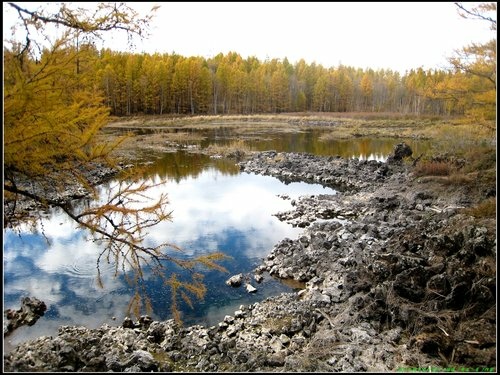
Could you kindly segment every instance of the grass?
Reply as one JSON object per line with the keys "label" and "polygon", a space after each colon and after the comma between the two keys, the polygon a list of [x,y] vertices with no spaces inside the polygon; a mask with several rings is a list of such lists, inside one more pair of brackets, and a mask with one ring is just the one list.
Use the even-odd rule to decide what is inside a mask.
{"label": "grass", "polygon": [[273,334],[280,334],[284,331],[288,331],[291,326],[292,322],[292,318],[291,316],[287,316],[285,317],[275,317],[266,319],[262,324],[263,329],[264,328],[269,329],[270,333]]}
{"label": "grass", "polygon": [[[447,130],[436,139],[431,150],[431,155],[425,157],[417,163],[413,171],[416,177],[428,177],[440,182],[444,185],[466,185],[470,186],[475,185],[479,187],[495,186],[496,178],[496,146],[487,135],[479,131],[472,135],[470,126],[465,126],[467,132],[457,132],[456,134]],[[464,130],[464,126],[460,127]]]}
{"label": "grass", "polygon": [[440,140],[439,148],[455,149],[457,145],[463,148],[467,146],[471,140],[477,140],[492,139],[495,135],[490,126],[485,126],[469,123],[459,119],[430,117],[416,118],[368,118],[366,119],[353,117],[344,119],[328,133],[323,135],[321,139],[325,141],[342,138],[349,138],[359,136],[402,138],[414,138],[421,139]]}
{"label": "grass", "polygon": [[136,129],[154,129],[158,131],[170,129],[190,129],[197,130],[218,127],[231,127],[242,131],[246,129],[271,128],[275,130],[295,130],[311,126],[328,128],[329,132],[321,136],[320,140],[326,141],[334,139],[343,139],[362,136],[371,137],[380,137],[430,139],[436,142],[436,152],[445,152],[449,150],[466,150],[477,146],[476,142],[495,139],[495,121],[485,124],[475,123],[463,118],[431,116],[417,116],[394,113],[366,113],[362,112],[342,113],[313,113],[304,113],[259,114],[249,115],[226,115],[182,116],[178,115],[117,117],[112,118],[105,128]]}
{"label": "grass", "polygon": [[414,174],[418,177],[425,176],[449,176],[453,168],[449,163],[444,162],[440,162],[428,161],[429,162],[424,162],[417,165],[414,170]]}
{"label": "grass", "polygon": [[443,119],[435,116],[420,116],[404,115],[396,113],[366,113],[362,112],[340,113],[333,113],[304,112],[300,113],[264,114],[238,115],[200,115],[196,116],[178,115],[148,115],[125,117],[112,117],[107,127],[157,128],[164,127],[179,127],[202,128],[215,125],[224,126],[243,126],[247,124],[253,126],[267,126],[270,122],[274,125],[306,125],[317,122],[322,124],[329,123],[337,128],[339,125],[349,128],[362,125],[366,129],[373,127],[381,129],[388,126],[412,128],[420,124],[433,124]]}
{"label": "grass", "polygon": [[[226,115],[184,116],[174,115],[152,116],[137,116],[122,118],[112,118],[106,129],[135,130],[142,131],[142,134],[133,136],[130,145],[147,144],[147,148],[161,150],[170,143],[185,145],[190,144],[199,144],[203,138],[195,130],[225,127],[234,129],[238,134],[257,130],[266,131],[295,132],[309,127],[329,129],[319,140],[344,139],[362,136],[371,137],[410,139],[429,139],[433,146],[416,165],[415,174],[421,177],[433,176],[444,184],[457,185],[461,184],[484,183],[491,184],[496,177],[496,145],[495,122],[479,123],[464,118],[429,116],[416,116],[393,113],[312,113],[257,114],[253,115]],[[213,155],[239,157],[249,152],[249,147],[241,139],[224,146],[210,146],[205,151]],[[457,163],[457,159],[463,159],[463,164]],[[443,158],[431,158],[439,155]]]}
{"label": "grass", "polygon": [[211,145],[204,150],[211,155],[218,155],[226,157],[241,157],[245,155],[251,151],[249,146],[245,144],[244,140],[236,140],[227,145]]}
{"label": "grass", "polygon": [[496,197],[491,197],[484,200],[478,204],[470,208],[464,209],[465,213],[466,213],[477,218],[496,218]]}
{"label": "grass", "polygon": [[288,121],[293,121],[297,119],[297,116],[270,115],[218,115],[196,116],[178,116],[166,115],[164,116],[137,116],[122,118],[113,117],[106,127],[111,128],[154,128],[158,129],[165,128],[179,128],[202,129],[209,127],[217,126],[234,127],[235,125],[256,127],[261,126],[268,127],[271,122],[273,126],[288,126]]}

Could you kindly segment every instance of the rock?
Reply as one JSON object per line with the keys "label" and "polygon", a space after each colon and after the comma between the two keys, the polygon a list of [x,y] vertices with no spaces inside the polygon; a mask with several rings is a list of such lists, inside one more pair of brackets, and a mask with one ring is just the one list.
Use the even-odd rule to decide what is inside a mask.
{"label": "rock", "polygon": [[240,273],[231,277],[227,280],[226,281],[226,285],[233,287],[238,287],[242,284],[243,278],[243,274]]}
{"label": "rock", "polygon": [[151,353],[143,350],[136,350],[131,354],[129,360],[123,364],[124,368],[136,367],[133,372],[137,372],[137,370],[140,372],[153,372],[158,371],[158,366]]}
{"label": "rock", "polygon": [[257,289],[250,284],[248,283],[246,284],[245,285],[246,289],[248,293],[253,293],[257,292]]}
{"label": "rock", "polygon": [[255,274],[254,276],[254,280],[258,283],[261,283],[262,282],[264,278],[263,276],[259,274]]}
{"label": "rock", "polygon": [[33,326],[39,318],[44,315],[47,308],[44,302],[34,297],[24,297],[21,302],[21,308],[17,310],[10,309],[4,310],[4,336],[8,335],[20,326],[26,325]]}
{"label": "rock", "polygon": [[123,322],[122,325],[123,328],[134,328],[134,324],[132,320],[128,317],[125,317]]}
{"label": "rock", "polygon": [[394,148],[393,154],[388,157],[387,162],[388,163],[394,162],[397,161],[401,161],[403,158],[411,156],[413,152],[411,148],[406,143],[402,142],[402,143],[397,144]]}
{"label": "rock", "polygon": [[147,315],[144,315],[140,317],[138,322],[141,327],[146,329],[150,326],[153,321],[153,320],[151,317]]}
{"label": "rock", "polygon": [[246,314],[244,311],[240,310],[236,310],[234,314],[235,318],[244,318]]}

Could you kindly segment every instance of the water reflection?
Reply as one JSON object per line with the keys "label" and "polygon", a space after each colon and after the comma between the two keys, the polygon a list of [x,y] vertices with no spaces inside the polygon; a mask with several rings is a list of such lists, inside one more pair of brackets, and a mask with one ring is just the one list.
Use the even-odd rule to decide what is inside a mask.
{"label": "water reflection", "polygon": [[[208,293],[193,311],[180,302],[184,323],[216,324],[226,313],[232,314],[240,305],[254,302],[291,288],[269,277],[259,286],[257,294],[248,294],[243,288],[235,289],[225,286],[225,280],[232,274],[252,271],[277,242],[286,237],[294,238],[301,231],[279,221],[273,214],[291,208],[290,201],[281,199],[277,195],[286,194],[293,198],[305,194],[334,193],[331,189],[300,183],[285,185],[275,178],[236,172],[219,167],[220,161],[201,156],[192,156],[192,160],[185,162],[180,157],[176,166],[172,167],[174,155],[166,155],[150,168],[144,177],[154,182],[167,178],[167,184],[155,187],[149,194],[158,194],[167,191],[173,218],[150,229],[145,241],[145,247],[169,241],[181,247],[185,258],[220,250],[232,257],[221,264],[228,269],[229,274],[212,271],[204,272]],[[6,339],[12,344],[43,335],[55,335],[57,326],[62,324],[98,327],[104,323],[115,324],[123,319],[134,290],[120,274],[116,277],[113,265],[100,264],[104,288],[100,289],[96,282],[96,258],[100,250],[98,244],[87,241],[83,232],[79,231],[73,221],[58,211],[53,211],[49,217],[39,222],[38,233],[29,233],[26,228],[18,228],[20,235],[9,229],[4,232],[4,308],[17,308],[21,297],[29,295],[45,301],[49,310],[33,327],[23,327]],[[170,319],[170,291],[159,278],[145,271],[145,284],[151,298],[154,319]]]}
{"label": "water reflection", "polygon": [[198,153],[194,153],[183,150],[178,151],[160,154],[155,162],[146,169],[143,173],[145,177],[157,176],[163,179],[170,179],[178,183],[186,177],[195,178],[201,174],[209,167],[213,169],[214,175],[239,175],[240,169],[233,160],[223,158],[217,159],[211,158],[207,155]]}
{"label": "water reflection", "polygon": [[[233,161],[225,159],[212,159],[205,155],[180,151],[162,154],[144,174],[144,178],[154,183],[167,178],[168,184],[152,188],[153,195],[167,192],[172,212],[172,222],[165,221],[150,230],[146,238],[146,247],[167,241],[183,248],[182,256],[187,257],[205,254],[210,251],[221,251],[233,257],[221,264],[229,270],[229,274],[212,271],[205,272],[205,281],[208,291],[203,301],[196,303],[196,310],[180,304],[185,324],[200,323],[208,325],[218,322],[224,315],[233,313],[242,304],[251,303],[292,288],[267,277],[256,294],[248,294],[243,288],[235,289],[226,286],[224,282],[232,274],[251,271],[272,248],[278,242],[286,237],[295,238],[301,230],[280,222],[273,214],[291,208],[290,201],[281,199],[277,195],[286,194],[293,198],[306,194],[334,193],[331,189],[300,183],[286,185],[271,177],[241,173]],[[56,335],[58,325],[83,325],[93,329],[105,323],[114,324],[123,319],[134,290],[119,273],[116,278],[114,266],[101,263],[101,275],[105,289],[99,288],[96,281],[96,258],[101,250],[98,244],[87,240],[70,218],[55,210],[48,218],[39,221],[37,234],[21,226],[16,231],[4,230],[4,308],[18,308],[22,296],[34,296],[44,301],[48,308],[46,314],[32,327],[21,327],[6,339],[6,344],[20,342],[43,335]],[[241,138],[253,150],[275,150],[279,152],[305,152],[321,155],[351,157],[384,161],[400,140],[392,139],[367,139],[337,140],[322,142],[317,140],[324,130],[314,129],[290,133],[261,131],[242,135],[231,129],[205,130],[197,143],[201,149],[213,144],[226,144]],[[145,285],[150,294],[155,319],[170,318],[170,290],[156,277],[146,270]],[[409,143],[416,155],[426,151],[427,144],[415,141]],[[104,195],[109,185],[101,187]]]}
{"label": "water reflection", "polygon": [[[367,160],[385,161],[393,151],[395,144],[405,141],[412,149],[415,157],[429,150],[431,146],[428,140],[369,137],[355,137],[348,139],[321,139],[321,136],[331,131],[329,128],[297,128],[293,131],[289,128],[265,128],[251,129],[244,127],[218,127],[196,130],[191,129],[192,134],[197,136],[179,142],[180,146],[195,145],[200,149],[204,149],[212,145],[219,146],[226,146],[237,140],[243,140],[251,150],[258,151],[275,150],[279,152],[303,152],[326,156],[339,156],[347,158],[357,158]],[[136,129],[136,133],[142,135],[159,131],[147,129]],[[161,129],[166,133],[174,133],[178,131],[186,132],[186,129]],[[119,131],[117,128],[107,131]]]}

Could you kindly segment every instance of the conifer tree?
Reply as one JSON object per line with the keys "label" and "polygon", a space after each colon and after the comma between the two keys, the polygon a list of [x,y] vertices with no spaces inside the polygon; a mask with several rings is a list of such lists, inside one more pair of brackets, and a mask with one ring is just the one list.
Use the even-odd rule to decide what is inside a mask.
{"label": "conifer tree", "polygon": [[[11,39],[9,47],[4,48],[4,200],[9,203],[4,211],[4,227],[15,223],[20,199],[36,202],[43,208],[54,206],[60,208],[99,243],[102,250],[97,259],[97,266],[102,261],[113,262],[117,273],[122,270],[132,269],[133,275],[130,279],[136,291],[130,303],[129,310],[139,314],[143,307],[148,311],[151,306],[144,287],[144,270],[147,265],[173,290],[172,301],[174,316],[179,317],[176,300],[178,293],[186,302],[191,303],[189,293],[200,298],[205,292],[202,276],[193,270],[197,264],[214,269],[225,270],[217,262],[225,257],[220,253],[212,253],[188,260],[183,260],[171,254],[173,250],[179,250],[174,244],[164,243],[149,246],[143,245],[148,228],[170,218],[166,193],[154,200],[148,193],[165,182],[140,182],[137,175],[122,180],[110,190],[105,201],[85,207],[72,204],[71,199],[60,199],[72,182],[77,182],[97,197],[97,192],[90,174],[97,168],[114,167],[114,161],[110,156],[115,144],[104,144],[97,141],[99,132],[108,120],[109,109],[105,105],[101,89],[102,81],[97,80],[93,66],[97,66],[98,54],[92,42],[108,31],[116,30],[126,32],[132,44],[134,36],[146,36],[151,16],[142,18],[125,3],[99,3],[93,12],[80,8],[72,9],[63,2],[54,13],[43,8],[31,10],[17,3],[7,3],[17,12],[19,23],[11,36],[19,36],[20,31],[24,32],[23,40]],[[165,273],[164,262],[171,262],[191,272],[192,281],[181,280],[174,273]],[[109,70],[99,76],[106,79],[110,93],[113,73]],[[50,26],[57,26],[58,36],[50,38]],[[131,74],[136,72],[133,68],[141,66],[138,59],[131,67]],[[130,111],[133,104],[131,91],[127,99]],[[152,101],[148,96],[144,105],[149,106]],[[130,76],[130,84],[138,83]],[[97,281],[102,284],[100,274]]]}

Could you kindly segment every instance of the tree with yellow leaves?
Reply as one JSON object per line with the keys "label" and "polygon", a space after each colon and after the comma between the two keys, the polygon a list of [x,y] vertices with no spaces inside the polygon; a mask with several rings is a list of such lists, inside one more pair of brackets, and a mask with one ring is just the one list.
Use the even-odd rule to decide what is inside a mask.
{"label": "tree with yellow leaves", "polygon": [[455,56],[451,57],[449,60],[455,70],[455,75],[450,83],[449,89],[453,94],[464,102],[466,114],[477,120],[496,120],[496,71],[497,67],[496,63],[497,59],[496,42],[496,11],[497,7],[496,3],[484,3],[480,4],[476,7],[469,8],[461,3],[455,3],[461,16],[465,18],[484,21],[490,24],[490,29],[495,32],[495,37],[483,44],[474,43],[463,48],[455,52]]}
{"label": "tree with yellow leaves", "polygon": [[[143,287],[144,266],[150,265],[155,273],[190,303],[188,292],[202,298],[205,291],[201,275],[193,270],[196,264],[221,270],[225,269],[216,263],[225,257],[222,253],[214,253],[189,260],[183,260],[168,254],[167,249],[178,250],[175,245],[164,243],[151,247],[142,245],[148,228],[170,218],[167,196],[163,194],[157,199],[149,198],[148,191],[164,182],[152,183],[140,182],[133,176],[123,180],[110,192],[105,202],[87,207],[74,207],[69,199],[60,199],[71,183],[76,182],[97,196],[91,174],[96,168],[115,167],[110,153],[117,144],[103,144],[96,141],[96,135],[107,122],[109,109],[105,105],[92,68],[98,56],[92,41],[112,29],[126,32],[131,43],[134,35],[143,37],[147,31],[151,17],[142,18],[125,3],[99,3],[93,12],[82,8],[72,9],[63,2],[54,13],[44,9],[30,10],[16,3],[8,3],[17,13],[19,22],[11,37],[24,33],[22,41],[12,39],[9,46],[4,48],[4,199],[8,204],[4,210],[4,226],[14,224],[18,214],[17,205],[23,199],[35,202],[43,208],[58,206],[81,227],[87,230],[102,247],[102,251],[98,256],[97,265],[104,260],[114,262],[116,272],[131,268],[134,272],[133,283],[137,289],[129,307],[138,314],[142,307],[151,308]],[[176,275],[164,273],[163,262],[171,262],[192,272],[192,282],[180,281]],[[59,35],[52,40],[46,30],[55,25]],[[176,307],[174,292],[173,303],[174,315],[179,317]]]}

